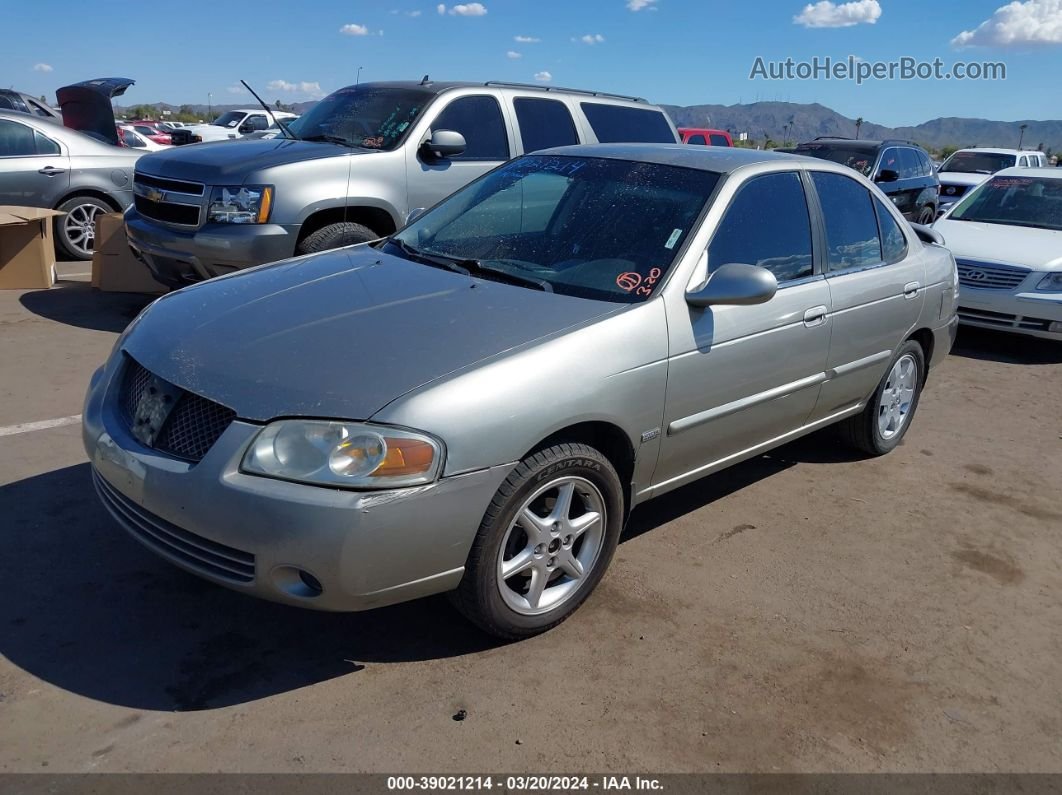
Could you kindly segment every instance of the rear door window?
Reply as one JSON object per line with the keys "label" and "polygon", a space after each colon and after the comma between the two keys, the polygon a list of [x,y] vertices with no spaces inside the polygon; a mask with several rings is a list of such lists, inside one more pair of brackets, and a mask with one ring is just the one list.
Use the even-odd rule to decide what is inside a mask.
{"label": "rear door window", "polygon": [[708,145],[706,138],[703,134],[695,134],[688,137],[685,142],[686,144],[695,145]]}
{"label": "rear door window", "polygon": [[564,103],[557,100],[532,98],[516,98],[513,102],[525,153],[558,146],[574,145],[579,142],[574,122],[568,109]]}
{"label": "rear door window", "polygon": [[600,143],[648,142],[655,143],[676,143],[675,136],[663,112],[653,110],[589,102],[583,102],[580,106],[596,136]]}
{"label": "rear door window", "polygon": [[711,145],[716,146],[722,146],[727,147],[731,145],[730,141],[724,136],[720,134],[712,134],[710,137],[711,141]]}
{"label": "rear door window", "polygon": [[911,179],[921,177],[921,165],[916,150],[904,147],[899,149],[899,171],[901,179]]}
{"label": "rear door window", "polygon": [[876,266],[882,263],[882,249],[877,220],[870,193],[865,187],[849,177],[839,174],[820,172],[811,172],[812,180],[817,192],[826,227],[828,257],[827,268],[831,272]]}
{"label": "rear door window", "polygon": [[0,120],[0,157],[19,157],[37,155],[37,149],[33,130],[25,125],[6,120]]}
{"label": "rear door window", "polygon": [[432,124],[432,130],[451,130],[462,134],[466,142],[465,153],[449,159],[467,161],[502,161],[511,158],[505,124],[499,102],[492,96],[463,96],[450,103],[439,115]]}

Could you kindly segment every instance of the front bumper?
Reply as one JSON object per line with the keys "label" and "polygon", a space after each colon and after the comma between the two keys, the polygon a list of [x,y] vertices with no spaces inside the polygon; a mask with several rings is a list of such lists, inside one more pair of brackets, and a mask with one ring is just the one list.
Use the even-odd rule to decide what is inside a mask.
{"label": "front bumper", "polygon": [[125,225],[128,242],[133,252],[152,272],[157,281],[175,289],[200,281],[254,266],[293,257],[300,225],[263,224],[259,225],[211,224],[196,230],[181,230],[164,226],[139,214],[134,207],[125,212]]}
{"label": "front bumper", "polygon": [[[995,329],[1046,339],[1062,340],[1062,294],[980,289],[962,286],[959,295],[959,320],[964,325]],[[1042,278],[1043,274],[1035,274],[1036,278]]]}
{"label": "front bumper", "polygon": [[[117,355],[93,377],[83,413],[83,439],[101,500],[117,521],[141,543],[176,565],[223,586],[269,600],[322,610],[355,611],[391,604],[454,589],[462,577],[466,558],[487,506],[513,465],[505,465],[440,480],[429,486],[377,492],[357,492],[309,486],[242,474],[238,466],[245,450],[261,426],[235,420],[202,459],[194,465],[142,446],[129,434],[115,407],[114,395],[121,376],[123,356]],[[303,571],[321,586],[320,593],[307,586]]]}

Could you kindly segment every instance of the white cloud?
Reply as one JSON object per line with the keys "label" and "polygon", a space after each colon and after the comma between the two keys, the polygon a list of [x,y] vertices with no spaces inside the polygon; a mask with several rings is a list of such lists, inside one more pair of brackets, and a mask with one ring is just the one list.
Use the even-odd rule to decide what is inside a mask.
{"label": "white cloud", "polygon": [[246,90],[244,86],[235,82],[227,87],[227,92],[231,94],[247,94]]}
{"label": "white cloud", "polygon": [[437,5],[436,10],[440,15],[447,14],[461,16],[483,16],[487,14],[488,10],[482,3],[476,2],[471,3],[457,4],[448,9],[445,5],[441,3]]}
{"label": "white cloud", "polygon": [[52,72],[53,68],[50,64],[44,63],[37,63],[32,67],[34,71],[46,73]]}
{"label": "white cloud", "polygon": [[552,76],[550,72],[546,71],[542,71],[535,73],[534,78],[536,81],[543,82],[549,82],[552,80]]}
{"label": "white cloud", "polygon": [[655,11],[659,9],[655,6],[656,0],[628,0],[626,7],[633,12],[638,12],[644,10]]}
{"label": "white cloud", "polygon": [[849,27],[864,23],[873,25],[881,17],[882,11],[879,0],[856,0],[839,4],[826,0],[805,6],[801,14],[793,18],[793,22],[810,28],[826,28]]}
{"label": "white cloud", "polygon": [[586,34],[577,39],[573,39],[573,41],[579,41],[588,45],[593,45],[604,42],[605,40],[604,36],[600,34]]}
{"label": "white cloud", "polygon": [[420,10],[410,11],[404,12],[404,15],[413,18],[420,17],[422,13]]}
{"label": "white cloud", "polygon": [[367,26],[353,23],[349,23],[342,26],[338,31],[342,34],[352,36],[364,36],[369,35],[370,32]]}
{"label": "white cloud", "polygon": [[[290,82],[283,80],[274,80],[267,83],[266,88],[271,91],[276,91],[288,93],[296,93],[308,95],[312,97],[322,97],[324,93],[318,81],[310,81]],[[233,87],[229,87],[231,92]]]}
{"label": "white cloud", "polygon": [[542,40],[540,38],[528,36],[520,35],[516,35],[513,40],[519,43],[538,43]]}
{"label": "white cloud", "polygon": [[523,57],[521,53],[516,51],[511,50],[506,52],[506,58],[513,60],[519,59]]}
{"label": "white cloud", "polygon": [[1012,2],[997,9],[990,18],[974,29],[960,32],[951,42],[954,47],[985,46],[1007,47],[1033,45],[1062,44],[1062,0],[1027,0]]}

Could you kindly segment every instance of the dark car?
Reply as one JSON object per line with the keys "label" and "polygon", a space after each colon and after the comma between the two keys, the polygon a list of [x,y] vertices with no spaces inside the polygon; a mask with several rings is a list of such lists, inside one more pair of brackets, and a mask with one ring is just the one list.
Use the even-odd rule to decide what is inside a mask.
{"label": "dark car", "polygon": [[908,220],[923,224],[933,223],[940,201],[940,183],[927,152],[915,143],[899,140],[872,141],[820,137],[787,150],[792,153],[828,160],[845,165],[872,179]]}
{"label": "dark car", "polygon": [[50,119],[61,120],[61,115],[45,103],[29,95],[10,89],[0,89],[0,110],[6,110],[24,113]]}

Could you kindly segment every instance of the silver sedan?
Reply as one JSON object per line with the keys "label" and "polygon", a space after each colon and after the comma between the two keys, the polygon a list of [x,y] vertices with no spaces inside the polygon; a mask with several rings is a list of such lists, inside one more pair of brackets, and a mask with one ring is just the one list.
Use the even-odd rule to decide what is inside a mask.
{"label": "silver sedan", "polygon": [[156,301],[125,332],[87,391],[83,433],[99,496],[121,526],[160,556],[218,584],[279,602],[328,610],[361,610],[446,591],[473,622],[500,637],[519,638],[543,631],[572,614],[604,575],[629,512],[640,503],[825,426],[839,422],[847,439],[869,455],[886,454],[908,433],[927,374],[950,350],[956,327],[956,267],[950,253],[907,223],[875,186],[850,170],[824,161],[743,150],[657,145],[603,145],[550,150],[507,163],[450,197],[389,239],[262,267],[181,290]]}

